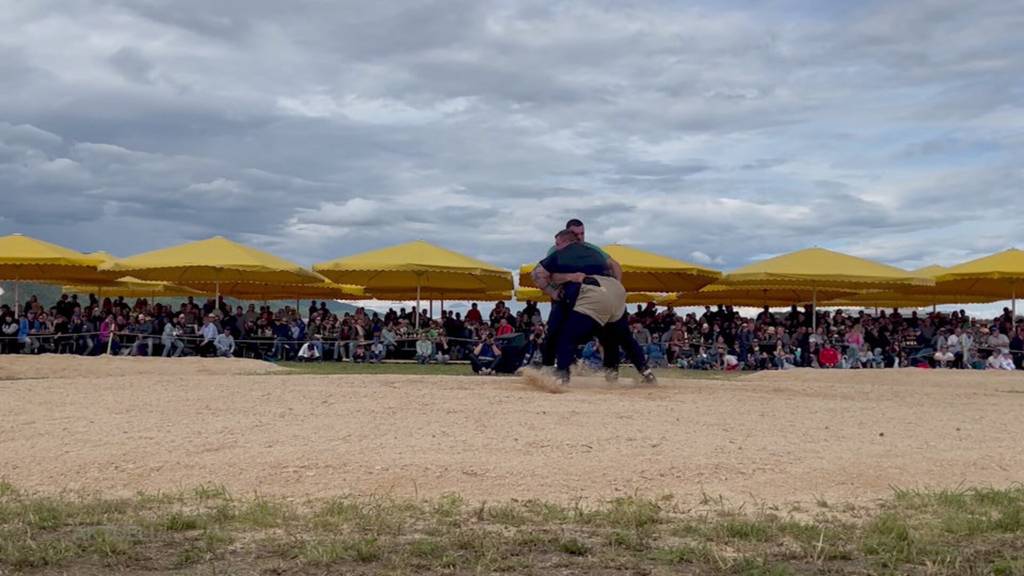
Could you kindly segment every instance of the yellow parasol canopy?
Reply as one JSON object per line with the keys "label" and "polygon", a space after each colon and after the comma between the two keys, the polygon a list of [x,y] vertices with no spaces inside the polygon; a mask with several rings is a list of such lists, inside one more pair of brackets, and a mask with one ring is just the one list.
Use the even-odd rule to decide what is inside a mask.
{"label": "yellow parasol canopy", "polygon": [[[514,290],[515,300],[522,302],[526,301],[545,302],[550,300],[549,296],[537,288],[527,288],[521,287]],[[626,303],[641,303],[656,302],[667,295],[662,294],[643,292],[627,292]]]}
{"label": "yellow parasol canopy", "polygon": [[830,288],[855,291],[866,290],[898,289],[909,286],[933,286],[933,280],[899,268],[820,248],[810,248],[764,260],[741,268],[725,275],[719,283],[728,286],[779,286],[815,289]]}
{"label": "yellow parasol canopy", "polygon": [[[1005,299],[1005,296],[995,293],[990,294],[965,292],[956,292],[954,288],[937,284],[932,286],[907,286],[897,290],[870,291],[839,298],[825,303],[828,306],[867,307],[902,308],[914,308],[932,306],[943,304],[980,304],[989,303]],[[949,269],[938,265],[933,265],[913,270],[913,274],[934,279]]]}
{"label": "yellow parasol canopy", "polygon": [[[657,292],[662,293],[671,292],[694,291],[714,282],[722,276],[721,272],[684,261],[622,245],[610,244],[601,248],[621,265],[623,272],[623,286],[630,292]],[[537,264],[528,264],[520,267],[519,278],[521,287],[535,287],[531,274]]]}
{"label": "yellow parasol canopy", "polygon": [[421,241],[415,241],[382,249],[370,251],[314,265],[314,270],[336,282],[364,286],[371,292],[383,290],[393,291],[422,289],[489,292],[508,291],[512,290],[512,278],[508,271],[479,260]]}
{"label": "yellow parasol canopy", "polygon": [[[746,266],[725,275],[719,283],[726,286],[768,288],[796,288],[812,291],[812,304],[817,305],[819,293],[826,289],[853,291],[897,289],[909,286],[934,286],[934,280],[891,266],[821,248],[810,248],[775,257]],[[812,326],[816,326],[816,314],[813,314]]]}
{"label": "yellow parasol canopy", "polygon": [[14,281],[28,281],[45,283],[86,282],[115,279],[117,275],[101,271],[96,268],[105,261],[102,257],[85,254],[54,244],[19,234],[0,237],[0,279]]}
{"label": "yellow parasol canopy", "polygon": [[[657,302],[661,305],[686,306],[707,306],[724,305],[758,307],[779,307],[810,303],[815,297],[815,290],[797,287],[766,286],[762,287],[752,286],[726,286],[715,283],[693,293],[679,293],[666,296]],[[831,289],[823,289],[816,292],[819,298],[838,298],[855,292]]]}
{"label": "yellow parasol canopy", "polygon": [[241,300],[286,300],[309,299],[354,300],[370,298],[362,287],[338,284],[325,280],[315,284],[279,284],[237,283],[230,286],[231,290],[230,295]]}
{"label": "yellow parasol canopy", "polygon": [[317,264],[313,269],[336,282],[363,286],[372,294],[379,297],[383,294],[417,294],[417,309],[425,291],[441,294],[457,293],[466,294],[479,294],[511,292],[513,285],[511,272],[487,263],[423,241],[415,241],[386,248],[366,252]]}
{"label": "yellow parasol canopy", "polygon": [[238,291],[245,290],[237,286],[251,283],[270,284],[307,284],[323,282],[323,278],[296,264],[262,251],[217,236],[212,238],[140,254],[106,263],[100,269],[129,274],[140,279],[171,282],[210,293],[234,295]]}
{"label": "yellow parasol canopy", "polygon": [[[489,292],[443,290],[420,290],[420,300],[457,301],[471,301],[486,302],[509,301],[513,300],[513,293],[509,291]],[[373,290],[368,297],[388,301],[402,301],[415,300],[417,296],[416,290]]]}
{"label": "yellow parasol canopy", "polygon": [[93,285],[64,285],[62,291],[66,294],[95,294],[100,297],[109,296],[131,298],[177,297],[190,296],[203,296],[204,292],[166,282],[142,280],[128,276],[108,283],[100,283]]}
{"label": "yellow parasol canopy", "polygon": [[14,281],[14,305],[15,314],[19,313],[20,307],[19,288],[21,282],[34,282],[52,284],[61,284],[69,282],[85,282],[110,281],[119,275],[97,270],[104,260],[100,257],[85,254],[54,244],[19,234],[0,237],[0,280]]}
{"label": "yellow parasol canopy", "polygon": [[1013,312],[1016,316],[1016,297],[1018,292],[1024,289],[1024,251],[1017,249],[1009,249],[1001,252],[954,266],[935,277],[938,288],[960,294],[981,294],[986,295],[999,294],[1003,299],[1010,298],[1013,302]]}

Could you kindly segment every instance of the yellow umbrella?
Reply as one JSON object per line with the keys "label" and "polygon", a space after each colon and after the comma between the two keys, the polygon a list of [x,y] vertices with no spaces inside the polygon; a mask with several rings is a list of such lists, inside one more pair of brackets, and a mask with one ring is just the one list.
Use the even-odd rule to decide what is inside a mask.
{"label": "yellow umbrella", "polygon": [[936,283],[939,288],[961,294],[981,294],[986,295],[999,294],[1004,298],[1008,295],[1012,301],[1013,314],[1016,318],[1016,297],[1019,287],[1024,287],[1024,251],[1017,249],[1008,250],[951,267],[936,277]]}
{"label": "yellow umbrella", "polygon": [[326,280],[316,284],[278,284],[240,283],[234,284],[230,295],[236,298],[244,300],[277,300],[310,299],[353,300],[369,298],[362,287],[337,284]]}
{"label": "yellow umbrella", "polygon": [[[489,292],[459,291],[451,290],[446,291],[421,289],[420,294],[420,299],[446,301],[475,301],[486,302],[509,301],[513,300],[513,293],[509,291]],[[382,300],[398,301],[415,300],[417,295],[415,291],[406,289],[393,291],[385,290],[372,290],[369,297]]]}
{"label": "yellow umbrella", "polygon": [[[537,288],[527,288],[521,287],[514,290],[515,300],[522,302],[527,301],[541,302],[550,300],[549,296]],[[656,302],[665,297],[666,295],[662,294],[643,292],[627,292],[626,303],[639,303]]]}
{"label": "yellow umbrella", "polygon": [[62,290],[64,294],[96,294],[101,297],[105,294],[132,298],[155,297],[159,296],[166,297],[201,296],[204,292],[166,282],[152,281],[146,281],[128,276],[108,283],[99,283],[91,285],[65,285]]}
{"label": "yellow umbrella", "polygon": [[[872,307],[896,308],[911,307],[916,308],[930,306],[934,307],[940,304],[978,304],[989,303],[1004,299],[1002,295],[996,293],[986,294],[982,292],[956,292],[954,287],[937,284],[932,286],[906,286],[897,290],[870,291],[844,297],[826,302],[827,306]],[[913,270],[913,274],[933,279],[947,272],[948,268],[937,265],[933,265]]]}
{"label": "yellow umbrella", "polygon": [[422,241],[415,241],[321,263],[315,265],[313,269],[336,282],[364,286],[371,294],[396,293],[415,290],[418,310],[424,291],[475,293],[511,292],[513,286],[512,277],[510,272],[487,263]]}
{"label": "yellow umbrella", "polygon": [[54,244],[18,234],[0,237],[0,279],[15,282],[15,313],[19,313],[19,283],[27,281],[55,284],[61,284],[69,282],[90,282],[111,280],[119,275],[101,271],[96,268],[103,263],[103,259],[92,255],[88,255]]}
{"label": "yellow umbrella", "polygon": [[[725,305],[759,307],[779,307],[812,302],[815,296],[814,290],[805,288],[795,287],[765,286],[761,287],[751,286],[726,286],[716,283],[692,293],[681,293],[669,295],[657,301],[661,305],[684,306],[711,306],[720,304]],[[854,292],[831,289],[823,289],[816,294],[824,299],[840,297]]]}
{"label": "yellow umbrella", "polygon": [[[819,292],[829,289],[848,291],[898,289],[908,286],[926,286],[935,285],[933,280],[899,268],[820,248],[810,248],[764,260],[741,268],[725,275],[719,283],[725,286],[767,288],[797,288],[812,291],[811,303],[816,307]],[[812,327],[816,327],[816,314],[812,314]]]}
{"label": "yellow umbrella", "polygon": [[[623,272],[623,286],[630,292],[672,292],[695,291],[718,280],[722,274],[718,271],[687,262],[626,246],[615,244],[603,246],[604,251],[621,265]],[[536,287],[532,278],[532,272],[536,264],[520,266],[520,287]]]}
{"label": "yellow umbrella", "polygon": [[262,251],[217,236],[212,238],[139,254],[128,258],[107,262],[100,269],[129,274],[140,279],[171,282],[200,290],[214,293],[218,299],[221,293],[230,294],[239,286],[253,283],[268,284],[309,284],[322,282],[324,278],[296,264]]}

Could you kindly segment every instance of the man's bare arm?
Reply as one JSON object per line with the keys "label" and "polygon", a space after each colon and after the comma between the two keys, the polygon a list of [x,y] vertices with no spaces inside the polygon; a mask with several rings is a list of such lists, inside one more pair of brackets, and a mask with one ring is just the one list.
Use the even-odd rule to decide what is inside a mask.
{"label": "man's bare arm", "polygon": [[552,283],[552,275],[542,266],[539,263],[533,270],[531,274],[534,284],[551,298],[554,300],[558,300],[558,290]]}
{"label": "man's bare arm", "polygon": [[620,264],[614,259],[609,256],[608,259],[608,263],[611,273],[614,278],[620,282],[622,281],[622,269]]}
{"label": "man's bare arm", "polygon": [[585,279],[586,275],[580,272],[574,273],[559,273],[551,274],[551,281],[557,284],[563,284],[569,282],[573,282],[580,283]]}

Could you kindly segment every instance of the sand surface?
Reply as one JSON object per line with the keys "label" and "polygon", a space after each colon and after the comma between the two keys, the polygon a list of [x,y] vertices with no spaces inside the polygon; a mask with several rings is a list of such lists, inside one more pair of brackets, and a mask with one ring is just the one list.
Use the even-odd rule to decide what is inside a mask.
{"label": "sand surface", "polygon": [[589,386],[561,394],[545,394],[512,377],[313,376],[289,374],[265,363],[244,360],[27,358],[0,357],[0,476],[22,488],[43,491],[82,489],[127,495],[138,490],[172,490],[207,483],[225,484],[231,491],[301,497],[346,494],[385,494],[427,497],[455,491],[475,501],[534,497],[557,501],[671,493],[686,502],[706,494],[773,503],[816,500],[865,502],[890,494],[890,487],[1004,486],[1024,480],[1024,374],[909,370],[889,371],[794,371],[754,374],[728,381],[663,379],[657,388]]}

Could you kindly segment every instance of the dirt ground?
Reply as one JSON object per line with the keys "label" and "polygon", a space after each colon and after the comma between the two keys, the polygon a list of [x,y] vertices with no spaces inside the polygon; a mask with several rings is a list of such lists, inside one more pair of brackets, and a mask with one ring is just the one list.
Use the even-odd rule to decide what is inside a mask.
{"label": "dirt ground", "polygon": [[1007,486],[1024,478],[1024,374],[917,370],[863,371],[794,371],[753,374],[730,380],[664,380],[655,388],[582,385],[564,394],[544,394],[515,377],[299,376],[265,363],[239,360],[47,357],[0,357],[0,476],[18,487],[46,492],[73,489],[118,494],[222,484],[235,492],[303,497],[348,494],[384,494],[425,497],[455,492],[475,501],[533,497],[562,502],[634,494],[672,494],[686,502],[705,495],[776,504],[824,500],[862,503],[891,493],[891,487]]}

